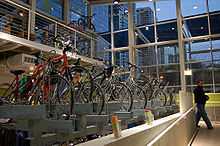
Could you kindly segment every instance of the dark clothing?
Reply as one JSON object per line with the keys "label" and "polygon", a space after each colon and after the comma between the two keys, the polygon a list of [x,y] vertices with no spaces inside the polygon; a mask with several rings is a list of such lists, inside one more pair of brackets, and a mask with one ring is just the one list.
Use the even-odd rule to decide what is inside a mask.
{"label": "dark clothing", "polygon": [[197,108],[196,119],[196,124],[198,127],[198,124],[201,118],[202,117],[205,122],[207,126],[207,127],[211,129],[212,127],[212,125],[205,110],[205,105],[207,100],[208,100],[207,96],[208,98],[207,94],[206,96],[202,86],[197,86],[194,90],[194,97]]}
{"label": "dark clothing", "polygon": [[201,104],[205,104],[207,99],[206,98],[205,93],[203,89],[203,87],[199,86],[197,86],[194,90],[194,95],[195,103]]}
{"label": "dark clothing", "polygon": [[212,128],[212,125],[210,120],[209,119],[207,114],[205,110],[205,104],[201,104],[197,103],[197,107],[196,120],[196,124],[197,126],[201,118],[202,117],[206,124],[208,128]]}

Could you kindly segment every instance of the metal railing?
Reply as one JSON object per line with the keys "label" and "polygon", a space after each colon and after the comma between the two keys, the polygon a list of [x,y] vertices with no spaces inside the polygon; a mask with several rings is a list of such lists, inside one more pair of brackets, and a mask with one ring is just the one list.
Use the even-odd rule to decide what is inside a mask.
{"label": "metal railing", "polygon": [[[60,35],[66,38],[70,39],[74,47],[78,50],[78,54],[89,57],[93,56],[92,52],[100,51],[105,49],[109,49],[110,44],[104,39],[100,36],[92,32],[83,32],[81,28],[77,29],[76,27],[66,25],[56,20],[51,17],[44,14],[39,11],[33,11],[29,8],[14,2],[10,0],[0,1],[0,31],[6,33],[19,37],[33,41],[53,47],[55,47],[55,43],[53,41],[55,36]],[[34,17],[36,19],[33,19],[33,15]]]}

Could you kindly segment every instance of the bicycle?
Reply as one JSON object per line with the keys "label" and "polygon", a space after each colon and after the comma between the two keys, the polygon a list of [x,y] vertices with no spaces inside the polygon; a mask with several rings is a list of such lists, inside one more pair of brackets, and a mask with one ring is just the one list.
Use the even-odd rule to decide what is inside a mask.
{"label": "bicycle", "polygon": [[111,65],[109,66],[105,66],[105,67],[102,72],[97,74],[98,75],[93,75],[93,78],[96,83],[99,84],[105,94],[105,101],[107,105],[111,103],[115,104],[119,104],[121,112],[122,111],[130,111],[132,110],[133,102],[132,93],[128,86],[124,83],[119,80],[116,76],[112,76],[113,68],[116,67]]}
{"label": "bicycle", "polygon": [[95,15],[94,13],[92,16],[88,16],[82,15],[81,18],[78,19],[78,24],[79,26],[83,26],[84,31],[86,27],[91,30],[95,32],[96,30],[96,29],[93,23],[92,24],[92,20]]}

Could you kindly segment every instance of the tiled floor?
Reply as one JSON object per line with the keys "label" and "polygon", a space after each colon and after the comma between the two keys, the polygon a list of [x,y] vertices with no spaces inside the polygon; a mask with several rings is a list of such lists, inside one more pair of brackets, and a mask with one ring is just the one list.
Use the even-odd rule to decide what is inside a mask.
{"label": "tiled floor", "polygon": [[199,131],[194,140],[192,144],[192,146],[220,146],[220,122],[213,122],[214,129],[212,130],[208,130],[205,125],[205,123],[201,122],[201,128],[199,128]]}

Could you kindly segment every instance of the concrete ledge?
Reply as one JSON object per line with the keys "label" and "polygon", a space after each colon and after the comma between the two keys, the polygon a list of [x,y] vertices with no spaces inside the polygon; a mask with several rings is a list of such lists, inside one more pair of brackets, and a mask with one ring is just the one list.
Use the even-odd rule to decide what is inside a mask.
{"label": "concrete ledge", "polygon": [[148,143],[155,137],[165,129],[177,119],[182,115],[179,113],[177,113],[161,119],[157,120],[154,121],[152,125],[149,125],[145,124],[129,129],[123,130],[122,133],[122,137],[121,137],[117,139],[114,138],[113,134],[100,138],[84,143],[77,145],[78,146],[119,146],[123,145],[130,146],[144,146]]}

